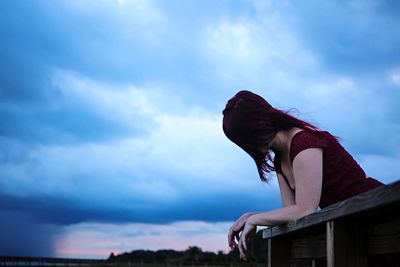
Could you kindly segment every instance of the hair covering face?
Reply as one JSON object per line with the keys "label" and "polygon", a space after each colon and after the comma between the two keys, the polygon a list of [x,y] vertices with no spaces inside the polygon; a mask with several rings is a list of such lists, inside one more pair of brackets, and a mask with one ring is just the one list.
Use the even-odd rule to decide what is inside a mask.
{"label": "hair covering face", "polygon": [[223,119],[223,130],[226,136],[232,141],[247,151],[248,148],[242,146],[246,143],[248,143],[248,139],[258,134],[262,133],[266,126],[265,115],[272,106],[262,97],[249,91],[244,90],[239,92],[228,101],[224,110],[223,111],[224,118]]}
{"label": "hair covering face", "polygon": [[273,163],[272,153],[276,154],[280,152],[271,146],[273,139],[279,131],[289,129],[296,127],[309,130],[313,130],[318,133],[318,128],[307,122],[298,119],[283,111],[274,108],[262,97],[249,91],[243,91],[239,92],[229,100],[223,112],[223,130],[226,136],[250,155],[255,161],[262,181],[268,181],[265,174],[275,170]]}

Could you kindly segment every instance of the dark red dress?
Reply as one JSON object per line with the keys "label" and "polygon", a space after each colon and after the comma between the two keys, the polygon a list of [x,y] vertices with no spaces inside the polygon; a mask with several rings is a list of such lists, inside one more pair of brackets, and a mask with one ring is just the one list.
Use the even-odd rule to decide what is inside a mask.
{"label": "dark red dress", "polygon": [[[325,131],[314,132],[310,130],[304,130],[297,133],[293,136],[290,148],[290,162],[291,166],[297,154],[306,149],[311,148],[319,148],[323,149],[323,176],[321,197],[319,207],[322,208],[380,186],[383,186],[384,184],[372,178],[367,178],[365,172],[353,158],[329,132]],[[289,186],[289,184],[281,169],[281,163],[279,155],[275,155],[274,163],[276,172],[281,173]]]}
{"label": "dark red dress", "polygon": [[[367,177],[364,171],[348,152],[344,149],[334,136],[325,131],[314,132],[310,130],[304,130],[295,134],[292,139],[290,150],[290,164],[292,165],[294,158],[302,151],[309,148],[319,148],[323,149],[323,176],[321,197],[319,207],[322,208],[356,195],[384,185],[384,184],[372,178]],[[381,255],[369,256],[368,265],[372,267],[398,266],[398,260],[395,256]],[[281,173],[289,186],[291,188],[286,177],[282,172],[279,155],[275,155],[274,163],[276,172]]]}

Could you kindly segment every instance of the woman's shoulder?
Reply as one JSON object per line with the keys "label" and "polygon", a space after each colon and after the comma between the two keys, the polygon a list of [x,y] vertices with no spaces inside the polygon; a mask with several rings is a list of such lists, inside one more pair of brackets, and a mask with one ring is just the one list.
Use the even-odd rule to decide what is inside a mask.
{"label": "woman's shoulder", "polygon": [[329,141],[333,140],[336,140],[336,142],[338,138],[333,135],[328,131],[324,130],[317,130],[311,129],[305,128],[307,129],[300,129],[296,132],[295,133],[292,138],[292,143],[293,141],[297,142],[301,141],[301,142],[305,141],[305,142],[309,141],[316,142],[314,141],[325,140]]}
{"label": "woman's shoulder", "polygon": [[294,158],[302,151],[311,148],[315,148],[328,149],[329,145],[336,141],[335,137],[327,131],[316,130],[308,129],[304,129],[297,132],[292,138],[290,149],[290,160],[292,165]]}

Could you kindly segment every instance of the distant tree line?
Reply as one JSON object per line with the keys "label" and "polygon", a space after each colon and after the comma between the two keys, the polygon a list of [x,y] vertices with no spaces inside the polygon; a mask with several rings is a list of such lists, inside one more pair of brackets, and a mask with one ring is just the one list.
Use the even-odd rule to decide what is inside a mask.
{"label": "distant tree line", "polygon": [[[181,265],[216,265],[245,264],[245,262],[240,259],[238,249],[227,253],[220,251],[216,253],[212,252],[207,252],[196,246],[191,246],[184,251],[166,250],[151,251],[149,250],[135,250],[130,252],[126,252],[118,255],[111,254],[107,260],[109,262],[120,262],[118,263],[128,262],[146,264]],[[266,241],[262,239],[262,233],[260,230],[253,239],[253,240],[249,246],[247,263],[253,264],[256,263],[266,263],[267,252],[266,251]]]}

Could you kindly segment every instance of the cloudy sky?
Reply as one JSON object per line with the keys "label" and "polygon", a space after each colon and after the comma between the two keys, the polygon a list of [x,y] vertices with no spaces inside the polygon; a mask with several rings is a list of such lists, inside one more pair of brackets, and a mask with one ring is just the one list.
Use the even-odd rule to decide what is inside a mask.
{"label": "cloudy sky", "polygon": [[210,251],[227,250],[226,233],[232,221],[246,211],[275,209],[281,206],[276,180],[267,185],[260,182],[252,159],[225,138],[221,129],[222,110],[227,100],[240,89],[248,89],[262,95],[275,106],[284,109],[296,108],[295,114],[341,137],[343,144],[370,176],[388,183],[400,178],[400,29],[400,2],[377,0],[321,1],[206,0],[202,1],[112,0],[35,0],[0,1],[0,193],[0,254],[9,255],[105,258],[112,251],[116,253],[138,249],[185,249],[192,244]]}

